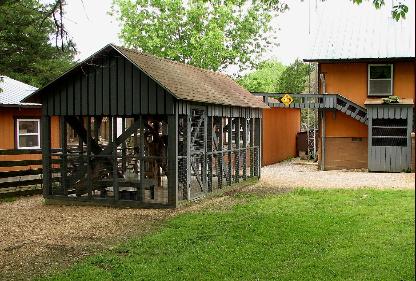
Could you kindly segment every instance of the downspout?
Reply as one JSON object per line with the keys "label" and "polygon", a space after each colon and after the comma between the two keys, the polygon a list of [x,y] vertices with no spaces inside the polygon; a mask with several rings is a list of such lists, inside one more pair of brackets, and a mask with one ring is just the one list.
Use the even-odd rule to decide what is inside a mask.
{"label": "downspout", "polygon": [[[325,150],[326,145],[326,141],[325,130],[326,130],[325,125],[325,118],[326,114],[325,113],[325,109],[321,109],[321,146],[322,144],[321,151],[321,170],[324,171],[325,169],[325,154],[326,148]],[[319,76],[321,83],[322,94],[326,94],[326,84],[325,77],[324,73],[320,73]]]}

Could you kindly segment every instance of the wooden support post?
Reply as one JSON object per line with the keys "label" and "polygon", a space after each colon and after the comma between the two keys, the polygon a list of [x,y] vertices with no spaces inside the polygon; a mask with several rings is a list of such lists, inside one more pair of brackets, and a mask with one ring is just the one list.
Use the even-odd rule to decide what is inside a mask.
{"label": "wooden support post", "polygon": [[192,199],[191,198],[191,163],[192,159],[191,150],[191,131],[192,119],[192,115],[187,115],[186,120],[186,171],[186,177],[187,185],[186,183],[187,188],[186,189],[187,195],[186,195],[188,200]]}
{"label": "wooden support post", "polygon": [[143,116],[142,115],[139,117],[140,127],[140,133],[139,140],[140,146],[139,151],[140,171],[140,183],[139,200],[143,202],[144,202],[145,198],[145,192],[144,188],[145,188],[143,183],[144,181],[145,164],[144,163],[144,132],[145,128],[144,123],[145,121]]}
{"label": "wooden support post", "polygon": [[[83,137],[80,135],[78,135],[78,139],[79,143],[78,142],[79,148],[79,157],[81,163],[82,161],[83,154],[84,152],[83,141]],[[82,116],[80,116],[79,119],[79,121],[82,127],[84,127],[84,120]]]}
{"label": "wooden support post", "polygon": [[223,173],[224,175],[223,166],[224,155],[223,150],[223,144],[224,146],[223,140],[224,136],[223,131],[223,124],[224,118],[222,117],[220,117],[219,128],[218,127],[219,133],[219,138],[217,150],[221,151],[217,154],[217,172],[218,184],[218,188],[222,188],[223,180]]}
{"label": "wooden support post", "polygon": [[[113,171],[113,186],[114,198],[117,202],[119,199],[119,194],[118,175],[118,171],[117,152],[117,147],[118,147],[115,141],[114,140],[111,145],[112,145],[112,151]],[[112,139],[115,140],[117,137],[117,118],[115,117],[111,117],[112,121],[112,130]]]}
{"label": "wooden support post", "polygon": [[243,157],[242,161],[243,165],[243,179],[246,180],[247,178],[247,120],[246,118],[242,118],[243,126],[243,133],[242,131],[243,137],[243,148],[242,152]]}
{"label": "wooden support post", "polygon": [[167,174],[168,178],[168,205],[172,207],[177,207],[178,197],[178,114],[177,112],[173,115],[168,115],[168,151],[167,155],[168,159],[168,170]]}
{"label": "wooden support post", "polygon": [[87,162],[86,160],[87,166],[87,173],[88,197],[91,198],[92,198],[92,169],[91,164],[92,166],[91,155],[91,118],[89,115],[87,118]]}
{"label": "wooden support post", "polygon": [[234,180],[237,184],[239,182],[240,172],[240,137],[241,139],[240,132],[240,118],[235,118],[236,137],[235,143],[236,143],[235,162],[235,176]]}
{"label": "wooden support post", "polygon": [[207,171],[208,159],[207,155],[208,147],[208,129],[207,131],[208,123],[208,118],[205,110],[204,109],[204,113],[202,117],[201,117],[203,121],[203,136],[204,146],[202,160],[202,179],[203,191],[207,193],[208,179]]}
{"label": "wooden support post", "polygon": [[250,121],[250,158],[250,177],[254,177],[254,118],[251,118]]}
{"label": "wooden support post", "polygon": [[41,136],[42,146],[42,155],[43,177],[43,196],[46,197],[52,194],[52,176],[51,169],[52,171],[51,162],[51,123],[50,116],[46,116],[44,112],[41,119],[41,128],[42,132]]}
{"label": "wooden support post", "polygon": [[326,143],[326,115],[324,110],[321,110],[321,123],[322,121],[321,130],[321,170],[324,171],[325,169]]}
{"label": "wooden support post", "polygon": [[61,183],[63,191],[63,193],[66,197],[68,191],[67,170],[67,161],[68,157],[67,144],[67,128],[66,123],[64,117],[60,117],[60,123],[61,137],[60,142],[61,140],[62,156],[62,160],[60,168],[61,168]]}
{"label": "wooden support post", "polygon": [[228,118],[228,151],[227,156],[228,154],[227,179],[227,185],[231,185],[232,181],[232,118]]}
{"label": "wooden support post", "polygon": [[[406,163],[406,168],[404,169],[411,171],[412,169],[412,137],[411,137],[413,126],[413,109],[412,107],[408,107],[407,110],[408,114],[407,115],[407,146],[406,150],[407,150],[406,154],[408,155]],[[404,108],[401,110],[405,110]],[[415,153],[414,150],[413,153]]]}
{"label": "wooden support post", "polygon": [[[123,140],[122,145],[122,167],[123,175],[126,172],[127,168],[126,150],[126,142],[127,141]],[[122,117],[122,132],[126,131],[125,130],[125,117]]]}
{"label": "wooden support post", "polygon": [[257,156],[255,160],[255,176],[259,177],[260,179],[261,173],[261,130],[262,122],[261,124],[262,119],[260,118],[256,118],[255,121],[255,131],[254,140],[257,151]]}
{"label": "wooden support post", "polygon": [[207,126],[207,150],[206,157],[207,161],[206,164],[208,165],[207,170],[207,176],[208,192],[212,192],[213,169],[213,141],[214,141],[213,136],[213,118],[214,117],[210,116],[206,118],[208,119]]}

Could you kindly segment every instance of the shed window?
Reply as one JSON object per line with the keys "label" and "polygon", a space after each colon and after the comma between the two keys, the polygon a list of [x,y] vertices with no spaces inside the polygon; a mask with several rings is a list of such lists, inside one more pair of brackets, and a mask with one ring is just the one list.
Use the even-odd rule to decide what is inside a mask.
{"label": "shed window", "polygon": [[368,72],[368,96],[387,96],[392,95],[393,89],[393,64],[378,64],[376,65],[369,65]]}
{"label": "shed window", "polygon": [[17,119],[17,134],[16,132],[17,140],[17,149],[40,149],[40,119]]}

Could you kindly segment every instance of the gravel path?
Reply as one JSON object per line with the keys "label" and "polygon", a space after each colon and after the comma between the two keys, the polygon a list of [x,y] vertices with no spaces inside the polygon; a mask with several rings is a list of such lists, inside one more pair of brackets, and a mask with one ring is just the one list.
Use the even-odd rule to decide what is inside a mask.
{"label": "gravel path", "polygon": [[300,159],[293,159],[287,161],[265,167],[262,170],[260,185],[265,186],[292,188],[298,187],[315,188],[358,188],[362,187],[383,188],[410,189],[415,189],[415,173],[369,173],[365,171],[338,170],[330,171],[319,171],[317,165],[313,163],[299,160]]}

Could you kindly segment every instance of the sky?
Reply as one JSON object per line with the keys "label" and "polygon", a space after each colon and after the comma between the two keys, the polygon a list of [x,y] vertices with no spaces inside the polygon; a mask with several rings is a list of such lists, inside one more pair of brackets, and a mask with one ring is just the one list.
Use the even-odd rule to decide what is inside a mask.
{"label": "sky", "polygon": [[[319,18],[325,16],[325,14],[340,8],[355,5],[349,0],[286,0],[285,2],[289,5],[290,9],[272,20],[272,24],[277,30],[277,40],[280,46],[271,48],[269,51],[263,54],[264,59],[276,59],[286,65],[290,64],[297,58],[301,59],[306,57],[311,47],[311,40],[319,22]],[[65,18],[66,22],[66,27],[77,46],[78,53],[77,58],[81,60],[86,58],[104,46],[109,43],[121,44],[117,34],[120,32],[120,25],[116,18],[107,14],[111,7],[112,0],[68,0],[67,2]],[[374,9],[370,1],[361,4],[360,9]],[[392,4],[388,0],[385,10]]]}

